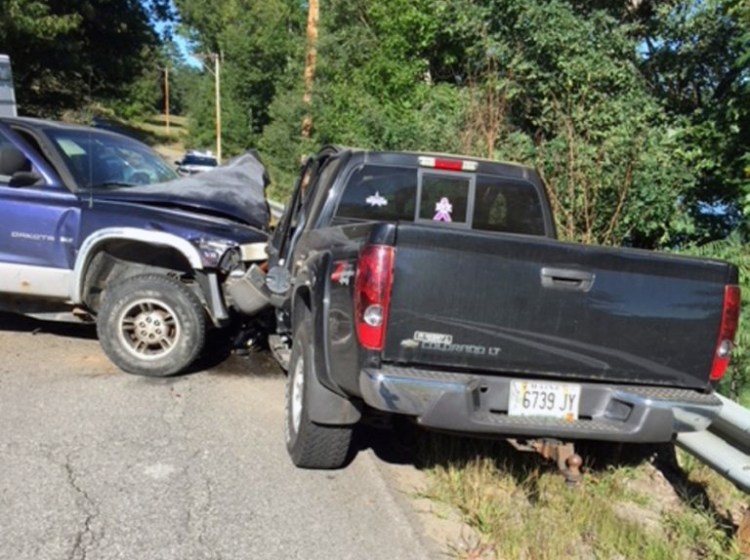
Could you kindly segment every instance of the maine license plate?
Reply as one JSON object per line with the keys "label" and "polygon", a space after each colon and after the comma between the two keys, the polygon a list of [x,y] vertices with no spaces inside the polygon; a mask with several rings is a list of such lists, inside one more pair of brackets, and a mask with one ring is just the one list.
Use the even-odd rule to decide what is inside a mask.
{"label": "maine license plate", "polygon": [[580,385],[574,384],[534,381],[511,380],[508,414],[512,416],[538,416],[556,418],[574,422],[578,417],[580,394]]}

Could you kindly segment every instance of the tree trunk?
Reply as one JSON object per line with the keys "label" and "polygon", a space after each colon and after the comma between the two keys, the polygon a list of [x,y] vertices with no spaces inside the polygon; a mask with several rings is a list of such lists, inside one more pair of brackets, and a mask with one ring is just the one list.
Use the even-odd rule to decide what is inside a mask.
{"label": "tree trunk", "polygon": [[318,23],[319,21],[319,0],[309,0],[307,27],[307,48],[304,75],[304,87],[303,104],[308,112],[303,120],[302,131],[303,138],[310,138],[313,124],[311,112],[311,105],[314,83],[317,54]]}

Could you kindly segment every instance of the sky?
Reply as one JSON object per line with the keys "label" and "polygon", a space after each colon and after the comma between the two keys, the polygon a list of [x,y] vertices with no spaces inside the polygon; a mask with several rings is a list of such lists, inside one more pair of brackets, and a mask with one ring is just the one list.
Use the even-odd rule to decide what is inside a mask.
{"label": "sky", "polygon": [[[162,35],[167,31],[171,32],[172,41],[176,44],[179,50],[180,54],[184,57],[187,64],[192,67],[199,68],[202,66],[200,60],[194,56],[195,49],[195,45],[191,43],[187,37],[178,34],[174,22],[155,21],[154,26],[157,32]],[[177,10],[173,4],[173,8],[176,14]]]}

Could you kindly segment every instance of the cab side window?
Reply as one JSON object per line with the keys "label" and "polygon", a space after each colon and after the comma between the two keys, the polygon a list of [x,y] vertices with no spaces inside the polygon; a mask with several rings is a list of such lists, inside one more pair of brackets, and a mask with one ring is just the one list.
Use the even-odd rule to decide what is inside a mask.
{"label": "cab side window", "polygon": [[533,185],[524,181],[516,181],[489,176],[480,176],[477,183],[474,222],[474,229],[489,231],[535,235],[544,235],[545,227],[541,201]]}
{"label": "cab side window", "polygon": [[336,217],[343,221],[356,220],[410,221],[414,219],[418,177],[416,168],[364,165],[356,170],[350,178],[336,210]]}
{"label": "cab side window", "polygon": [[29,159],[0,131],[0,185],[5,186],[15,186],[13,176],[19,172],[27,172],[32,171],[32,165]]}

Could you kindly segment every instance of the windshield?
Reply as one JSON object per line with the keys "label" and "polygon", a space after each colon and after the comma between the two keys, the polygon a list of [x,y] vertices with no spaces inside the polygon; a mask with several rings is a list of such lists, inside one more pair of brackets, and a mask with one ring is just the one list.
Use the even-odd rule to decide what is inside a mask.
{"label": "windshield", "polygon": [[127,137],[85,129],[79,130],[47,130],[48,134],[61,155],[74,178],[79,189],[105,189],[118,187],[161,183],[175,179],[179,176],[159,155],[146,145]]}

